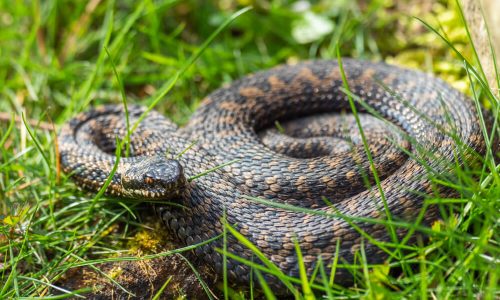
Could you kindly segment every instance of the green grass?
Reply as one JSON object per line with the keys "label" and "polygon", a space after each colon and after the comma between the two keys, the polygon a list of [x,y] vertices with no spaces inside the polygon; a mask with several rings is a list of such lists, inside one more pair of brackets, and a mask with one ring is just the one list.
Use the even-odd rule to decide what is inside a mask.
{"label": "green grass", "polygon": [[[407,224],[392,220],[378,220],[391,227],[401,227],[427,234],[431,241],[414,245],[394,240],[390,248],[405,250],[384,265],[368,266],[363,251],[352,266],[336,260],[333,268],[349,268],[358,274],[353,287],[341,287],[333,283],[333,274],[326,274],[324,266],[333,262],[323,262],[313,277],[320,278],[318,282],[301,272],[300,278],[288,278],[230,226],[224,233],[235,235],[263,261],[263,265],[245,262],[254,266],[255,287],[246,292],[234,290],[226,281],[220,289],[202,284],[210,298],[209,288],[217,295],[235,299],[259,297],[273,298],[273,290],[266,285],[263,274],[268,273],[278,276],[297,298],[330,297],[388,299],[396,298],[425,299],[475,298],[494,299],[500,297],[498,262],[500,255],[498,228],[500,190],[499,165],[495,164],[492,135],[498,134],[499,95],[486,82],[462,19],[460,8],[454,1],[439,1],[428,11],[421,10],[419,4],[405,10],[388,0],[362,1],[316,1],[304,12],[297,12],[298,4],[291,1],[176,1],[172,0],[106,1],[0,1],[0,299],[48,297],[57,293],[57,283],[70,269],[80,266],[95,268],[94,263],[137,259],[130,249],[130,240],[142,232],[150,232],[149,224],[140,216],[146,209],[134,203],[90,195],[77,189],[70,179],[58,170],[55,128],[89,106],[107,103],[138,103],[160,111],[180,125],[186,122],[203,97],[216,88],[248,73],[283,63],[314,58],[337,59],[337,50],[343,56],[387,61],[432,71],[471,96],[477,105],[485,105],[496,117],[493,131],[483,130],[490,148],[482,163],[473,167],[456,165],[451,178],[436,177],[436,183],[449,185],[458,191],[458,197],[450,199],[431,194],[424,205],[439,204],[445,219],[431,228],[416,224]],[[182,253],[192,247],[149,254],[148,259]],[[311,18],[323,25],[308,33]],[[73,293],[67,292],[53,298],[69,298]],[[169,278],[162,287],[166,290],[172,289]],[[176,290],[173,294],[181,295],[190,291]],[[229,252],[226,257],[242,260]],[[249,12],[244,8],[250,4],[255,5]],[[136,124],[129,124],[132,132]]]}

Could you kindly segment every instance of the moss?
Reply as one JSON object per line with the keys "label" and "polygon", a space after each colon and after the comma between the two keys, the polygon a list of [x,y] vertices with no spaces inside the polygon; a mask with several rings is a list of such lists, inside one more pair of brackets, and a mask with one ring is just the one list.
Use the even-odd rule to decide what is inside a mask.
{"label": "moss", "polygon": [[151,218],[153,219],[147,220],[146,221],[143,226],[140,227],[138,232],[133,236],[127,244],[125,248],[129,249],[132,254],[151,254],[156,253],[160,251],[160,249],[174,249],[176,245],[173,245],[171,237],[170,237],[165,233],[164,226],[160,220]]}
{"label": "moss", "polygon": [[[439,39],[434,32],[428,30],[417,18],[401,16],[405,11],[423,20],[441,32],[465,58],[472,61],[473,53],[458,9],[454,0],[445,0],[426,5],[415,1],[393,12],[401,18],[397,22],[397,29],[394,35],[387,35],[387,44],[393,47],[385,50],[389,53],[394,53],[386,58],[386,62],[431,72],[443,79],[462,92],[469,94],[470,90],[467,75],[460,61],[445,42]],[[413,37],[408,40],[408,36]]]}

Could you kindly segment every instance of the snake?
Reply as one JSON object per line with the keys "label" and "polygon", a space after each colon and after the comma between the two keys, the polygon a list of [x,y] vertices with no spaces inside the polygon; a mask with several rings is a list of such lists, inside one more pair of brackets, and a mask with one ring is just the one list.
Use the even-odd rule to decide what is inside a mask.
{"label": "snake", "polygon": [[[182,245],[198,245],[193,251],[195,257],[221,274],[225,270],[229,279],[239,283],[250,282],[252,269],[259,265],[272,270],[264,276],[272,285],[279,281],[277,274],[299,277],[302,269],[309,277],[321,264],[327,272],[335,272],[335,282],[342,284],[352,281],[352,270],[340,267],[332,269],[332,261],[348,265],[364,260],[371,265],[393,259],[398,240],[410,244],[415,238],[406,236],[414,224],[431,224],[440,218],[436,205],[426,204],[427,197],[454,195],[448,188],[435,184],[436,179],[453,176],[453,168],[486,151],[478,111],[472,100],[433,75],[380,62],[344,58],[340,60],[314,60],[279,66],[251,74],[219,88],[205,97],[185,125],[179,127],[157,111],[138,105],[103,105],[79,114],[62,126],[58,139],[61,168],[84,190],[98,192],[108,180],[106,195],[149,202],[163,222],[165,230]],[[128,140],[128,150],[120,140]],[[117,147],[122,154],[117,158]]]}

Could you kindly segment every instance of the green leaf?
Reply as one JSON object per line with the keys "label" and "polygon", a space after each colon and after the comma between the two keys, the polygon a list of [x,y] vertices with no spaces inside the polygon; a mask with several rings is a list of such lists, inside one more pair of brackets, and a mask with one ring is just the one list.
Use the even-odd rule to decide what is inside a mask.
{"label": "green leaf", "polygon": [[313,42],[319,40],[329,34],[333,32],[334,27],[334,23],[329,19],[323,16],[314,13],[310,11],[306,11],[303,15],[301,19],[297,20],[292,23],[292,35],[295,40],[299,43],[304,44]]}

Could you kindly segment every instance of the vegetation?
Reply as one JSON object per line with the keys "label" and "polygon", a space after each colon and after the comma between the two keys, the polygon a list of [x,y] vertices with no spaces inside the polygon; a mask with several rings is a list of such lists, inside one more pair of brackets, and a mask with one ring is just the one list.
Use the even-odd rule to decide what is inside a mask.
{"label": "vegetation", "polygon": [[[176,0],[0,1],[0,298],[35,298],[60,299],[72,296],[79,291],[62,290],[60,284],[80,266],[95,270],[95,263],[122,260],[146,253],[152,258],[175,258],[170,245],[165,244],[157,223],[148,218],[148,208],[134,203],[103,197],[99,199],[79,190],[66,175],[61,173],[57,161],[57,128],[72,116],[92,105],[127,102],[153,106],[180,125],[186,122],[203,97],[216,88],[248,73],[283,63],[315,58],[337,59],[337,47],[343,56],[386,61],[435,73],[485,106],[498,118],[499,109],[498,86],[490,89],[475,55],[458,3],[452,0],[430,1],[362,0],[358,1],[202,0]],[[369,267],[361,259],[354,267],[360,271],[354,286],[345,287],[324,283],[316,284],[303,276],[295,281],[282,276],[282,281],[298,283],[303,287],[295,292],[295,297],[311,299],[315,296],[380,299],[387,298],[447,299],[455,297],[493,299],[498,298],[499,256],[498,216],[500,193],[499,165],[494,162],[495,153],[490,151],[482,163],[472,168],[456,166],[454,181],[444,182],[457,190],[457,198],[447,199],[434,195],[426,202],[440,204],[446,211],[445,218],[428,229],[429,242],[416,245],[398,261]],[[224,284],[209,289],[198,271],[194,273],[207,297],[219,295],[236,299],[274,296],[263,280],[262,269],[254,274],[262,288],[238,291]],[[169,277],[162,283],[171,297],[189,297],[189,289],[173,286]],[[496,121],[496,127],[488,132],[492,149],[492,133],[499,135]],[[116,273],[102,271],[112,283]],[[240,235],[228,227],[228,234]]]}

